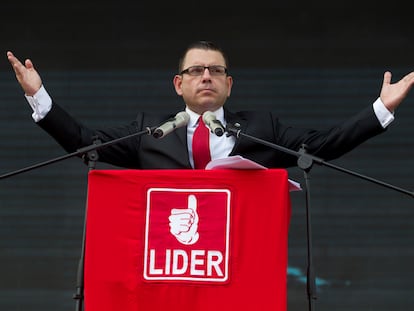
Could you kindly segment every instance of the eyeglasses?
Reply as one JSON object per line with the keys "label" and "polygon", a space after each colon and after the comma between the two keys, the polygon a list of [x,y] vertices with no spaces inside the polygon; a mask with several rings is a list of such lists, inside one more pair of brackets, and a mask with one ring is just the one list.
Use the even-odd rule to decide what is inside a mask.
{"label": "eyeglasses", "polygon": [[191,76],[200,76],[204,74],[206,68],[207,69],[209,70],[210,75],[215,76],[220,76],[227,75],[227,68],[223,66],[219,65],[207,66],[202,66],[196,65],[198,66],[191,66],[186,69],[182,70],[179,75],[188,74]]}

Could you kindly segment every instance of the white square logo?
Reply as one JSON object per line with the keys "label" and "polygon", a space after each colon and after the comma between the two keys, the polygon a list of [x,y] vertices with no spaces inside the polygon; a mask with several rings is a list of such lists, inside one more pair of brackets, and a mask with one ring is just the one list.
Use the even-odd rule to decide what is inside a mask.
{"label": "white square logo", "polygon": [[228,282],[229,270],[230,201],[232,195],[228,189],[186,189],[164,188],[152,188],[147,191],[146,221],[145,236],[144,263],[143,277],[147,281],[219,282]]}

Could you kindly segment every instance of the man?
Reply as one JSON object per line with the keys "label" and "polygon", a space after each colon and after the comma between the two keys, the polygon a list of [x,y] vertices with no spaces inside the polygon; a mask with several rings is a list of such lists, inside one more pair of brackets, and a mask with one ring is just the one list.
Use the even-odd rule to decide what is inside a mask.
{"label": "man", "polygon": [[[143,169],[188,169],[194,167],[192,151],[192,137],[200,115],[210,110],[224,126],[238,124],[241,131],[247,134],[296,151],[305,143],[308,148],[308,152],[325,160],[332,160],[353,149],[366,140],[385,131],[394,118],[394,112],[406,96],[414,83],[414,72],[409,73],[398,82],[391,84],[391,72],[385,72],[380,97],[370,106],[337,126],[323,130],[295,128],[284,124],[272,113],[248,111],[232,113],[223,107],[231,92],[233,80],[228,71],[228,63],[225,53],[212,42],[200,41],[192,44],[186,49],[179,63],[179,70],[173,80],[176,93],[183,98],[186,112],[191,116],[187,125],[160,139],[145,135],[132,138],[99,150],[99,160],[121,167]],[[100,140],[104,142],[138,132],[162,123],[174,115],[169,113],[150,113],[140,112],[132,122],[115,128],[99,129],[90,129],[73,118],[58,105],[48,94],[42,84],[42,80],[30,60],[26,60],[23,65],[11,52],[7,52],[7,57],[15,72],[17,79],[24,91],[27,99],[33,110],[33,117],[37,124],[46,131],[69,152],[73,152],[82,147],[92,144],[94,136],[98,136]],[[211,160],[233,155],[240,155],[269,168],[286,168],[296,165],[296,157],[251,141],[247,139],[224,135],[219,137],[210,132],[210,142]]]}

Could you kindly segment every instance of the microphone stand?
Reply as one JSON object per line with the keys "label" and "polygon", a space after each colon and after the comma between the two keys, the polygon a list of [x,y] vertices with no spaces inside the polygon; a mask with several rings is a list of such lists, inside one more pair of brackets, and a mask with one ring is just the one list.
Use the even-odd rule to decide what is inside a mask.
{"label": "microphone stand", "polygon": [[51,164],[62,161],[69,158],[77,156],[83,156],[89,152],[103,148],[117,143],[130,138],[137,136],[141,136],[145,134],[152,135],[156,127],[150,127],[152,128],[147,127],[145,130],[131,134],[103,143],[98,144],[94,143],[85,147],[81,148],[74,152],[70,153],[42,162],[29,166],[7,173],[0,176],[0,180],[16,175],[29,171]]}
{"label": "microphone stand", "polygon": [[[98,160],[98,155],[97,150],[101,149],[127,139],[137,136],[141,136],[145,134],[152,135],[157,127],[147,127],[145,130],[102,143],[97,136],[93,136],[93,144],[81,148],[74,152],[42,162],[17,170],[1,175],[0,176],[0,180],[42,167],[54,163],[76,156],[81,156],[88,167],[89,172],[95,168],[96,163]],[[76,311],[80,311],[83,310],[84,293],[84,259],[85,251],[86,229],[86,223],[87,209],[85,209],[85,215],[84,220],[81,253],[78,267],[76,285],[76,293],[72,296],[76,301]]]}
{"label": "microphone stand", "polygon": [[[78,264],[77,276],[76,281],[76,291],[72,298],[76,300],[76,305],[75,310],[79,311],[83,310],[83,300],[84,296],[83,292],[84,288],[84,260],[85,254],[86,232],[86,227],[87,221],[86,219],[87,215],[88,197],[86,200],[84,220],[83,227],[83,231],[81,247],[81,252]],[[88,173],[95,169],[99,156],[96,148],[95,148],[85,154],[84,155],[84,161],[88,166]],[[98,137],[94,135],[93,140],[93,146],[98,146],[102,144]]]}
{"label": "microphone stand", "polygon": [[298,152],[284,147],[241,132],[240,126],[236,124],[234,125],[226,125],[226,131],[228,136],[233,136],[237,138],[243,137],[272,148],[297,157],[298,158],[297,163],[299,168],[303,170],[305,182],[305,190],[306,198],[305,202],[306,206],[307,243],[307,287],[308,307],[310,311],[314,310],[314,302],[317,298],[316,293],[315,275],[314,271],[312,250],[313,252],[311,225],[311,215],[310,211],[311,207],[310,194],[310,171],[314,163],[326,166],[336,170],[371,182],[407,195],[414,197],[414,192],[381,181],[355,172],[335,165],[307,153],[307,147],[304,143]]}

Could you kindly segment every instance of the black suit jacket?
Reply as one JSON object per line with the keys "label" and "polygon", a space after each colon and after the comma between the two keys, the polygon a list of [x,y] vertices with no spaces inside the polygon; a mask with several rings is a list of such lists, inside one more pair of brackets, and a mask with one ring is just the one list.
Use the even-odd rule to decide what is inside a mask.
{"label": "black suit jacket", "polygon": [[[291,127],[280,122],[277,116],[270,112],[243,111],[234,113],[225,109],[225,119],[228,124],[240,123],[241,132],[293,150],[298,151],[303,143],[308,146],[308,152],[325,160],[332,160],[346,153],[368,139],[384,131],[375,115],[372,105],[359,113],[339,124],[327,129],[320,130]],[[160,139],[147,135],[137,136],[99,150],[99,161],[125,168],[146,169],[168,169],[191,168],[187,147],[186,127],[182,127]],[[92,137],[96,135],[104,142],[138,132],[144,131],[148,127],[153,127],[159,125],[175,115],[166,113],[139,113],[134,121],[118,127],[102,129],[92,129],[83,125],[71,116],[58,105],[54,103],[50,112],[38,124],[54,138],[68,152],[74,152],[83,147],[93,143]],[[284,168],[295,166],[297,162],[296,157],[255,142],[241,136],[237,141],[230,155],[240,155],[270,168]]]}

